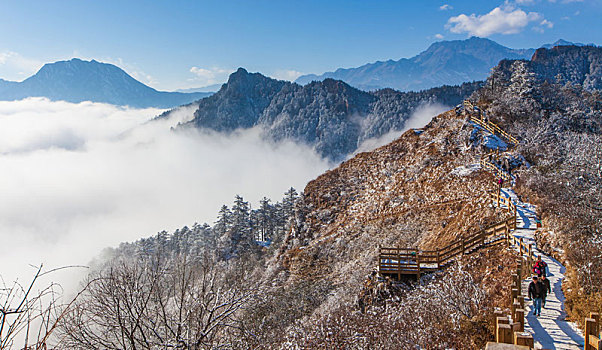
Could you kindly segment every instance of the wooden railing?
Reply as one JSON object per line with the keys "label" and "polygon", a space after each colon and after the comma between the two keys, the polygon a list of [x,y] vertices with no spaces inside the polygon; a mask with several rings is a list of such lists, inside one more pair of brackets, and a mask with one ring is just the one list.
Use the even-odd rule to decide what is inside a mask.
{"label": "wooden railing", "polygon": [[[517,208],[516,206],[509,197],[505,195],[499,190],[498,191],[490,193],[490,198],[495,202],[497,207],[501,207],[509,213],[516,217],[517,213]],[[516,228],[515,224],[513,228]]]}
{"label": "wooden railing", "polygon": [[524,276],[529,275],[529,262],[522,256],[517,260],[516,271],[512,276],[512,280],[510,297],[511,307],[509,315],[504,315],[502,311],[494,311],[494,323],[496,343],[513,344],[517,346],[524,346],[530,348],[534,348],[534,340],[531,334],[524,333],[525,319],[525,298],[522,294],[521,282]]}
{"label": "wooden railing", "polygon": [[488,120],[483,119],[483,112],[479,109],[475,110],[475,106],[468,100],[464,100],[464,111],[470,116],[470,120],[475,123],[487,130],[493,134],[498,135],[504,139],[509,143],[516,145],[519,143],[517,139],[503,130],[499,126],[492,122]]}
{"label": "wooden railing", "polygon": [[378,269],[381,274],[394,276],[401,280],[401,275],[415,275],[419,279],[422,273],[429,272],[440,269],[448,264],[457,257],[471,252],[480,247],[498,242],[507,238],[511,229],[515,228],[516,224],[516,218],[514,216],[491,225],[469,237],[462,237],[456,240],[444,247],[434,250],[421,250],[413,248],[398,248],[383,247],[379,248],[379,265]]}
{"label": "wooden railing", "polygon": [[509,172],[503,170],[487,160],[486,158],[482,158],[480,162],[482,168],[489,171],[493,173],[496,178],[502,177],[505,181],[510,181],[514,179],[514,175],[513,177]]}
{"label": "wooden railing", "polygon": [[585,318],[584,343],[584,350],[600,350],[602,347],[602,341],[600,338],[600,316],[598,313],[590,312],[589,318]]}
{"label": "wooden railing", "polygon": [[[530,348],[534,348],[534,340],[531,334],[524,333],[525,317],[525,298],[522,294],[522,290],[521,281],[531,273],[531,268],[535,259],[535,253],[532,244],[524,242],[523,238],[518,238],[509,232],[506,237],[508,246],[515,246],[519,249],[520,256],[517,260],[516,269],[512,277],[510,298],[511,306],[510,314],[506,316],[500,311],[495,312],[494,324],[496,340],[497,343],[513,344],[516,346],[524,346]],[[491,193],[491,199],[500,207],[511,213],[516,218],[517,208],[510,198],[499,191],[495,193]],[[513,225],[516,229],[516,219]]]}

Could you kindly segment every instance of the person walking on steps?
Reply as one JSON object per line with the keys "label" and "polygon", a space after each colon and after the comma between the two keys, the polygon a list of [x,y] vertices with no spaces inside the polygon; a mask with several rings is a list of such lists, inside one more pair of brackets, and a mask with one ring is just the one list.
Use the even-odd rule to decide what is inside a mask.
{"label": "person walking on steps", "polygon": [[529,284],[528,289],[528,296],[532,299],[533,303],[533,315],[538,316],[541,314],[541,308],[543,292],[544,288],[543,284],[539,281],[537,276],[533,276],[533,281]]}
{"label": "person walking on steps", "polygon": [[551,292],[550,280],[546,278],[546,274],[543,274],[541,277],[541,282],[543,285],[542,305],[543,308],[545,308],[546,300],[548,293],[552,293]]}
{"label": "person walking on steps", "polygon": [[543,275],[547,275],[547,263],[545,263],[541,258],[541,254],[540,256],[539,254],[538,259],[533,267],[532,271],[540,277]]}

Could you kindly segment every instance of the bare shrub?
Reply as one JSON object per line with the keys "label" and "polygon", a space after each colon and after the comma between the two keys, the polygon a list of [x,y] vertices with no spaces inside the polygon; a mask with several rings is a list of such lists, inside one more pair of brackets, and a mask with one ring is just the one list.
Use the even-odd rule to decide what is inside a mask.
{"label": "bare shrub", "polygon": [[41,264],[28,284],[22,284],[17,280],[8,286],[1,277],[2,286],[0,288],[0,349],[12,349],[16,347],[24,349],[46,349],[48,340],[56,326],[56,321],[60,316],[61,307],[60,303],[61,287],[57,284],[51,283],[39,289],[38,284],[40,277],[47,273],[42,271]]}
{"label": "bare shrub", "polygon": [[432,281],[411,291],[398,303],[388,303],[386,307],[368,307],[365,313],[355,310],[352,305],[343,305],[331,312],[297,321],[289,330],[286,341],[280,347],[288,349],[328,348],[349,349],[404,349],[420,347],[429,349],[442,348],[470,349],[482,347],[489,334],[485,320],[481,316],[489,304],[486,293],[465,269],[462,265],[457,265],[441,277],[433,277]]}
{"label": "bare shrub", "polygon": [[215,260],[189,261],[185,255],[163,260],[158,254],[152,258],[131,260],[121,259],[115,261],[96,274],[89,277],[94,280],[82,296],[68,312],[60,325],[60,347],[75,349],[153,349],[157,348],[210,349],[226,346],[245,334],[238,319],[238,311],[249,303],[255,294],[244,273],[236,276],[237,282],[232,279],[238,272],[227,266],[218,266]]}

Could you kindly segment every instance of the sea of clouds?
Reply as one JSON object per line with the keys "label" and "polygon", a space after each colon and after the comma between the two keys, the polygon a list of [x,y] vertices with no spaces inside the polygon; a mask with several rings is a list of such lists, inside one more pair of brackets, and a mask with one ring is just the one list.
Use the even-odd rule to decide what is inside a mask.
{"label": "sea of clouds", "polygon": [[[275,144],[262,139],[260,130],[252,129],[234,133],[228,136],[195,130],[173,130],[172,127],[192,116],[194,107],[181,109],[169,120],[150,121],[162,110],[152,109],[132,109],[91,102],[78,103],[54,102],[41,98],[31,98],[22,101],[0,102],[0,274],[6,282],[17,277],[24,281],[34,273],[33,267],[43,263],[46,270],[69,265],[85,265],[104,248],[150,236],[161,230],[170,231],[196,222],[213,224],[221,204],[232,204],[234,194],[240,194],[254,206],[263,195],[278,201],[291,185],[301,191],[306,183],[332,166],[308,147],[288,142]],[[73,275],[77,269],[68,269],[68,274]]]}
{"label": "sea of clouds", "polygon": [[[168,119],[152,120],[163,110],[155,109],[135,109],[91,102],[73,103],[50,101],[43,98],[31,98],[19,101],[0,102],[0,280],[8,284],[17,278],[24,283],[35,273],[35,267],[43,264],[46,271],[65,266],[86,265],[106,247],[116,247],[119,243],[151,236],[162,230],[171,231],[194,222],[213,224],[221,204],[231,205],[235,194],[241,195],[254,206],[264,195],[276,202],[291,185],[301,191],[306,183],[333,166],[308,146],[287,142],[274,143],[263,138],[260,129],[249,129],[227,135],[193,129],[172,128],[191,118],[196,106],[181,108]],[[422,127],[447,107],[427,104],[419,106],[401,130],[393,131],[381,137],[365,141],[357,151],[368,151],[394,140],[406,129]],[[69,268],[48,276],[42,285],[50,280],[61,282],[67,288],[73,290],[86,272],[86,268]]]}

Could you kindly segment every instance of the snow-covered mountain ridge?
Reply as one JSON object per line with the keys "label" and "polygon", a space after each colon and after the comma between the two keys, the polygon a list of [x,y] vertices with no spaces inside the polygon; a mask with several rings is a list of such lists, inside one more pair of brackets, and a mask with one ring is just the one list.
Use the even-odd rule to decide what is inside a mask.
{"label": "snow-covered mountain ridge", "polygon": [[[468,83],[457,86],[445,86],[418,92],[408,92],[404,93],[389,89],[367,92],[354,88],[341,81],[328,79],[303,86],[293,83],[272,79],[257,73],[250,73],[240,67],[228,80],[217,93],[198,102],[198,106],[191,121],[183,126],[194,127],[228,133],[238,129],[257,127],[261,128],[267,138],[276,141],[288,139],[312,146],[323,157],[336,161],[341,161],[354,152],[367,140],[378,138],[390,132],[399,132],[405,128],[407,121],[423,107],[434,105],[440,110],[444,106],[452,106],[459,103],[480,87],[481,83]],[[169,111],[160,117],[165,117],[173,112]],[[425,117],[430,118],[434,113]]]}
{"label": "snow-covered mountain ridge", "polygon": [[[489,75],[491,69],[502,59],[530,59],[536,49],[511,49],[486,38],[472,37],[465,40],[442,41],[434,43],[426,50],[411,58],[404,58],[397,60],[378,61],[353,68],[340,68],[335,71],[318,75],[312,74],[299,77],[296,82],[302,84],[306,84],[312,81],[321,81],[327,78],[342,80],[355,87],[366,90],[371,90],[385,88],[393,88],[401,91],[420,90],[443,85],[455,85],[465,82],[483,80]],[[575,44],[561,39],[552,44],[546,44],[541,46],[548,49],[557,46],[577,45],[582,46],[584,44]]]}

